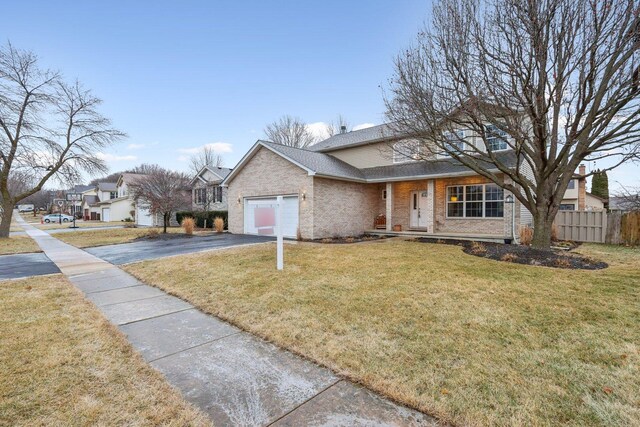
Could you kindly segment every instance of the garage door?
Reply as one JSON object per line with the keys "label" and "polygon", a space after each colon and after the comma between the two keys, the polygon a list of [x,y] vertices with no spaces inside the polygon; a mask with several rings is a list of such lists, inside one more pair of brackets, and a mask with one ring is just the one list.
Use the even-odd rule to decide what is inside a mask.
{"label": "garage door", "polygon": [[107,222],[111,221],[110,220],[110,208],[102,208],[102,221]]}
{"label": "garage door", "polygon": [[136,224],[143,226],[153,226],[153,217],[150,212],[148,206],[144,206],[136,205]]}
{"label": "garage door", "polygon": [[[276,232],[275,228],[270,226],[269,221],[270,210],[275,208],[277,201],[275,196],[270,198],[246,198],[244,204],[244,232],[247,234],[252,234],[273,236]],[[285,237],[296,238],[298,226],[298,196],[284,196],[283,201],[283,210],[282,214],[283,222],[283,234]]]}

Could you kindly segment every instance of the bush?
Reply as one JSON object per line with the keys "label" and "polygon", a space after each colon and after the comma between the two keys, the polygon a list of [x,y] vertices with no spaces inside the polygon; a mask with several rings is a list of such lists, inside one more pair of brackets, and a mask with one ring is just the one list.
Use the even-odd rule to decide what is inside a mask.
{"label": "bush", "polygon": [[487,250],[484,244],[480,242],[472,241],[470,250],[472,254],[481,255],[486,254]]}
{"label": "bush", "polygon": [[505,262],[515,262],[518,258],[518,256],[512,253],[507,253],[501,257],[501,260]]}
{"label": "bush", "polygon": [[205,220],[207,228],[214,228],[214,222],[216,217],[222,218],[224,222],[224,230],[228,229],[228,211],[182,211],[176,213],[176,218],[178,223],[182,223],[183,218],[190,217],[194,219],[197,227],[200,228],[204,228]]}
{"label": "bush", "polygon": [[529,226],[525,226],[520,228],[519,232],[519,236],[520,244],[528,246],[531,244],[533,237],[533,230],[534,229]]}
{"label": "bush", "polygon": [[225,227],[225,222],[223,218],[221,217],[215,217],[214,222],[214,228],[216,232],[221,233],[224,231]]}
{"label": "bush", "polygon": [[195,221],[193,218],[189,217],[184,217],[181,222],[181,225],[187,235],[192,235],[195,227]]}
{"label": "bush", "polygon": [[147,236],[149,238],[153,239],[158,237],[159,235],[159,231],[156,229],[152,229],[148,231]]}

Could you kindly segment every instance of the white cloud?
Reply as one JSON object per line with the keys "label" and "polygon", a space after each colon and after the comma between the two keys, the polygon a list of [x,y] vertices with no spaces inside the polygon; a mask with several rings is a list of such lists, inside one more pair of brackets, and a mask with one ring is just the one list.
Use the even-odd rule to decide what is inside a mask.
{"label": "white cloud", "polygon": [[197,153],[206,147],[211,149],[216,153],[232,153],[232,144],[228,143],[220,142],[214,142],[216,143],[211,143],[196,147],[188,148],[181,148],[176,151],[187,154],[195,154]]}
{"label": "white cloud", "polygon": [[377,126],[373,123],[363,123],[353,127],[354,132],[355,131],[365,129],[370,127]]}
{"label": "white cloud", "polygon": [[122,156],[106,153],[99,152],[95,155],[100,159],[108,162],[129,161],[133,161],[137,160],[137,156],[132,155],[128,155]]}
{"label": "white cloud", "polygon": [[126,148],[129,150],[136,150],[141,149],[145,147],[145,144],[129,143]]}
{"label": "white cloud", "polygon": [[329,123],[321,122],[315,122],[306,125],[307,130],[315,137],[319,140],[323,140],[329,138],[329,133],[327,128]]}

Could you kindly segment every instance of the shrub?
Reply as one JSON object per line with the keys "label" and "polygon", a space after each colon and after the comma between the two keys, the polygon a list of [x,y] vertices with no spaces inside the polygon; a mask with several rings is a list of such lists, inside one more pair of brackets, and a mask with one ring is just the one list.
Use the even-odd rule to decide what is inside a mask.
{"label": "shrub", "polygon": [[214,221],[213,222],[213,226],[216,232],[221,233],[224,231],[225,226],[225,222],[223,218],[221,217],[215,217]]}
{"label": "shrub", "polygon": [[525,226],[520,228],[519,232],[519,236],[520,244],[528,246],[530,245],[533,239],[533,230],[534,229],[529,226]]}
{"label": "shrub", "polygon": [[197,227],[204,228],[205,222],[206,221],[207,228],[214,228],[214,221],[216,217],[221,217],[224,222],[224,229],[226,230],[228,227],[228,211],[182,211],[176,213],[176,218],[179,224],[181,223],[183,218],[190,217],[194,219]]}
{"label": "shrub", "polygon": [[504,255],[503,255],[501,259],[502,261],[507,262],[515,262],[518,258],[518,256],[512,253],[508,253]]}
{"label": "shrub", "polygon": [[479,255],[481,254],[485,254],[487,250],[484,244],[480,242],[473,241],[471,244],[470,251],[473,254]]}
{"label": "shrub", "polygon": [[186,217],[182,219],[181,225],[187,235],[192,235],[195,227],[195,220],[190,217]]}
{"label": "shrub", "polygon": [[158,237],[159,235],[159,231],[156,229],[152,229],[147,233],[147,237],[153,239]]}
{"label": "shrub", "polygon": [[563,258],[557,258],[554,263],[555,266],[561,268],[570,268],[571,266],[570,262],[569,261],[566,257],[561,257]]}

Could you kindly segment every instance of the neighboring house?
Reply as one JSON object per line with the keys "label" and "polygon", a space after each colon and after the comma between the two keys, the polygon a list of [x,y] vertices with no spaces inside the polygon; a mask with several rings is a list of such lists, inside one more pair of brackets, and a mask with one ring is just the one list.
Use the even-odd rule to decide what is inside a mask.
{"label": "neighboring house", "polygon": [[192,210],[204,210],[208,211],[215,210],[227,210],[228,203],[227,188],[221,186],[222,181],[229,175],[231,169],[225,168],[204,166],[190,182],[192,189],[191,194],[192,206]]}
{"label": "neighboring house", "polygon": [[141,225],[147,225],[147,222],[150,222],[151,215],[142,208],[139,215],[134,202],[128,191],[128,186],[132,181],[144,175],[129,173],[124,173],[119,176],[114,189],[116,190],[109,192],[116,197],[99,201],[97,205],[100,211],[101,222],[132,220]]}
{"label": "neighboring house", "polygon": [[578,173],[574,175],[568,186],[560,205],[560,210],[577,210],[579,211],[604,210],[606,206],[607,201],[600,198],[586,191],[586,170],[585,165],[580,165]]}
{"label": "neighboring house", "polygon": [[113,199],[117,198],[117,184],[114,182],[99,182],[92,188],[83,192],[82,204],[81,205],[84,220],[102,220],[102,213],[103,205],[99,204],[102,202],[107,202]]}
{"label": "neighboring house", "polygon": [[[67,212],[71,215],[80,215],[82,212],[82,200],[76,201],[67,201]],[[73,188],[68,190],[65,195],[65,199],[67,198],[66,195],[70,193],[77,194],[82,194],[86,191],[91,191],[94,187],[90,185],[75,185]]]}
{"label": "neighboring house", "polygon": [[[517,200],[512,204],[505,203],[506,191],[460,164],[438,158],[426,161],[416,161],[411,154],[401,155],[391,147],[420,147],[414,142],[395,133],[386,124],[361,130],[338,134],[306,149],[294,148],[258,140],[222,183],[228,188],[229,230],[234,233],[273,234],[274,229],[262,226],[257,210],[263,205],[275,202],[276,196],[284,196],[284,236],[310,239],[361,234],[378,228],[391,232],[397,230],[425,233],[437,236],[466,236],[496,240],[512,237],[512,211],[517,225],[532,223],[531,215]],[[512,151],[506,149],[495,154],[515,167],[517,158]],[[465,143],[478,144],[482,139],[473,135],[464,135]],[[496,139],[494,150],[499,151],[501,142]]]}

